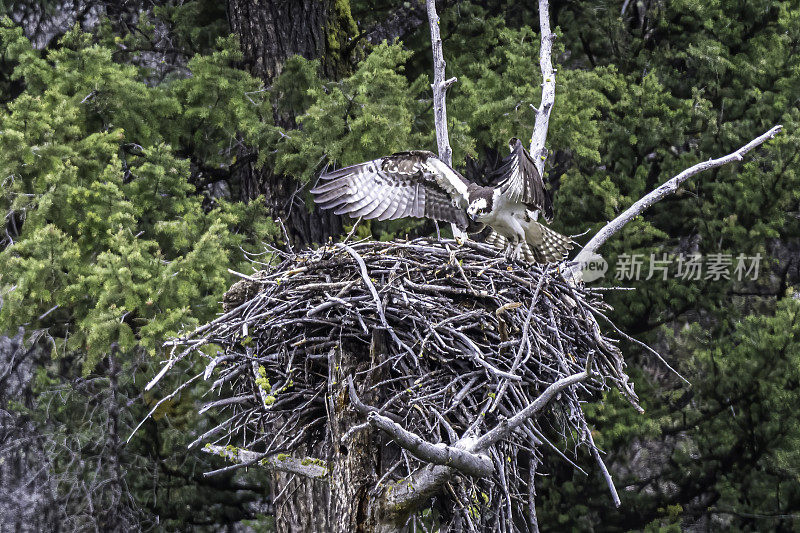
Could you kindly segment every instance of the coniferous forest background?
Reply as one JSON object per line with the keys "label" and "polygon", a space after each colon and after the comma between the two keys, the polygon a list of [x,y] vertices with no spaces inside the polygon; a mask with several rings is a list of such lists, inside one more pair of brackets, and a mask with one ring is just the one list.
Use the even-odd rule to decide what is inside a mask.
{"label": "coniferous forest background", "polygon": [[[215,0],[0,2],[0,268],[0,531],[272,530],[273,498],[267,473],[253,468],[209,478],[202,473],[221,467],[222,459],[186,449],[214,420],[198,419],[196,406],[209,387],[202,382],[162,408],[126,443],[157,398],[143,388],[161,366],[168,338],[216,316],[233,271],[251,272],[250,258],[269,261],[264,245],[300,248],[348,233],[354,221],[313,210],[306,187],[329,161],[344,165],[411,148],[436,150],[431,93],[432,64],[426,6],[416,0],[216,1]],[[699,161],[728,153],[780,122],[784,132],[741,162],[697,176],[615,236],[600,251],[611,267],[593,286],[634,288],[604,293],[620,329],[657,349],[690,383],[685,384],[638,344],[623,349],[645,413],[640,415],[613,391],[586,406],[623,501],[617,510],[590,461],[581,461],[585,476],[555,454],[547,456],[538,495],[540,528],[552,531],[800,530],[800,10],[797,0],[551,0],[556,94],[547,146],[546,179],[555,196],[555,230],[574,235],[593,232],[656,185]],[[529,139],[541,93],[536,2],[449,0],[437,3],[448,76],[457,76],[446,100],[454,165],[479,182],[507,155],[508,138]],[[672,262],[666,275],[650,268],[664,256],[761,257],[758,275],[686,278]],[[356,235],[375,239],[436,234],[432,222],[407,221],[359,224]],[[643,258],[639,279],[616,280],[617,268],[634,256]]]}

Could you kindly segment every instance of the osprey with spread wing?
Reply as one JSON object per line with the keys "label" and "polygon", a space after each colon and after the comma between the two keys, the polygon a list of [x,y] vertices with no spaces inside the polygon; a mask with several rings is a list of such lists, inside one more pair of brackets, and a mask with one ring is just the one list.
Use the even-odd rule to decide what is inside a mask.
{"label": "osprey with spread wing", "polygon": [[510,255],[532,262],[547,263],[561,261],[572,247],[572,241],[538,222],[539,213],[549,223],[552,219],[552,202],[545,190],[543,181],[530,155],[518,139],[512,139],[509,144],[511,152],[499,170],[501,178],[496,187],[484,187],[469,181],[430,151],[403,152],[322,174],[316,187],[311,191],[318,205],[355,218],[391,220],[407,217],[427,218],[452,223],[465,231],[469,225],[469,219],[490,226],[493,231],[487,239],[490,244],[506,249]]}

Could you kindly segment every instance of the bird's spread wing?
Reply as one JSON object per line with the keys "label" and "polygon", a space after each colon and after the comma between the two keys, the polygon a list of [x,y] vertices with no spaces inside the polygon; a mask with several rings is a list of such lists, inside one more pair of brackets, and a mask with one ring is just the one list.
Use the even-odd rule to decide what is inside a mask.
{"label": "bird's spread wing", "polygon": [[534,160],[518,139],[514,139],[511,143],[512,152],[503,161],[502,165],[497,171],[501,176],[498,185],[502,193],[506,195],[512,201],[525,203],[533,209],[539,210],[548,222],[552,220],[552,201],[544,186],[542,178],[534,163]]}
{"label": "bird's spread wing", "polygon": [[347,214],[353,218],[362,217],[366,219],[391,220],[406,217],[423,217],[456,224],[465,229],[469,223],[465,211],[468,201],[469,182],[430,152],[422,151],[403,152],[322,174],[315,188],[311,190],[317,204],[323,208],[334,209],[336,214]]}

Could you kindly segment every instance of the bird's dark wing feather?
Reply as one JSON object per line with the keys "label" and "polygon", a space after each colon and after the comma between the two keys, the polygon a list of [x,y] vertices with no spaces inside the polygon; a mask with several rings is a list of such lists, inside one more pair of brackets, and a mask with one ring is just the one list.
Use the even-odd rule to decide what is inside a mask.
{"label": "bird's dark wing feather", "polygon": [[553,213],[552,208],[552,201],[544,186],[542,178],[534,163],[534,160],[519,140],[513,140],[512,145],[512,150],[509,156],[505,157],[502,165],[497,171],[500,175],[498,186],[503,194],[513,201],[525,203],[532,209],[539,210],[548,222],[552,220]]}
{"label": "bird's dark wing feather", "polygon": [[311,190],[316,203],[322,208],[333,209],[336,214],[347,214],[353,218],[362,217],[366,219],[391,220],[407,217],[429,218],[441,221],[454,223],[463,228],[467,227],[468,221],[465,211],[468,200],[467,187],[471,184],[430,152],[420,151],[403,152],[322,174],[315,188]]}

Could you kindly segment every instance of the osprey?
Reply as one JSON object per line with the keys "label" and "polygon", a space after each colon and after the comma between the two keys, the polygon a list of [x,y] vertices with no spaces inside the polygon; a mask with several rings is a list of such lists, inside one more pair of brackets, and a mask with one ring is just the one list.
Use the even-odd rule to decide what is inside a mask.
{"label": "osprey", "polygon": [[463,230],[468,228],[469,220],[490,226],[493,231],[486,240],[489,244],[505,249],[507,255],[533,262],[545,263],[561,261],[572,247],[572,241],[538,222],[539,213],[549,223],[552,219],[552,202],[532,158],[519,140],[514,138],[509,143],[511,154],[503,160],[498,172],[500,179],[496,186],[485,187],[469,181],[430,151],[406,151],[329,172],[323,172],[315,188],[311,190],[317,204],[336,213],[368,219],[391,220],[407,217],[427,218],[452,223]]}

